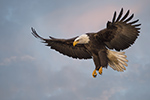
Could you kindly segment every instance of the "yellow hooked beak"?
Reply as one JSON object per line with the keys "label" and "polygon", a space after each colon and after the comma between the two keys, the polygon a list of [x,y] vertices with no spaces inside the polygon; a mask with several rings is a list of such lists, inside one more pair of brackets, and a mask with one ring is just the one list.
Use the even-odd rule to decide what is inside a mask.
{"label": "yellow hooked beak", "polygon": [[74,46],[79,43],[78,41],[74,41],[73,43],[73,47]]}

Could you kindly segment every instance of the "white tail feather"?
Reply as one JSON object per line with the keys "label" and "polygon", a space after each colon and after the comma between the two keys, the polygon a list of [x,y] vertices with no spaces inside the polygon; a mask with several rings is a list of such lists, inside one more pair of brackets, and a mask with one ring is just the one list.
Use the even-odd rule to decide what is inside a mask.
{"label": "white tail feather", "polygon": [[120,59],[117,60],[122,64],[126,66],[129,66],[126,64],[127,60],[126,62]]}
{"label": "white tail feather", "polygon": [[125,58],[128,56],[124,55],[126,53],[124,52],[119,52],[108,50],[107,49],[107,54],[108,60],[109,58],[108,64],[112,69],[123,72],[125,70],[126,70],[125,66],[128,66],[126,62],[127,62],[129,61]]}

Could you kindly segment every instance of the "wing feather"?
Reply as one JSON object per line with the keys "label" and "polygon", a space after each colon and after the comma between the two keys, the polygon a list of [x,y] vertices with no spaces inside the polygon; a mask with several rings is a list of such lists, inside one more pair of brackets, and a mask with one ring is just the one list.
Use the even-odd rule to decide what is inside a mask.
{"label": "wing feather", "polygon": [[138,19],[134,21],[127,24],[131,24],[131,25],[138,22],[140,20]]}
{"label": "wing feather", "polygon": [[107,26],[107,28],[98,32],[97,35],[99,38],[100,39],[104,42],[109,49],[114,49],[118,51],[123,50],[127,48],[132,45],[139,35],[140,29],[141,28],[137,28],[142,24],[135,24],[140,20],[137,20],[129,22],[134,16],[134,15],[133,13],[130,17],[129,14],[130,10],[129,9],[123,17],[123,8],[122,8],[119,15],[118,16],[117,20],[115,19],[116,17],[116,13],[115,11],[114,16],[112,22],[108,21]]}
{"label": "wing feather", "polygon": [[116,21],[117,23],[119,21],[122,16],[123,12],[123,8],[122,8],[118,17]]}
{"label": "wing feather", "polygon": [[79,45],[73,46],[73,42],[77,37],[69,39],[57,39],[53,37],[50,36],[50,39],[45,39],[38,35],[36,31],[32,28],[31,27],[32,33],[35,37],[40,39],[44,41],[43,43],[47,43],[46,47],[47,46],[50,46],[51,49],[54,49],[60,53],[61,53],[70,57],[75,58],[84,59],[88,59],[92,58],[90,53],[89,52],[85,47],[84,45]]}
{"label": "wing feather", "polygon": [[112,21],[113,22],[115,22],[116,16],[116,11],[115,11]]}
{"label": "wing feather", "polygon": [[123,21],[128,17],[130,10],[128,10],[124,17],[119,21]]}
{"label": "wing feather", "polygon": [[125,23],[131,20],[134,16],[134,14],[132,14],[129,18],[124,21]]}

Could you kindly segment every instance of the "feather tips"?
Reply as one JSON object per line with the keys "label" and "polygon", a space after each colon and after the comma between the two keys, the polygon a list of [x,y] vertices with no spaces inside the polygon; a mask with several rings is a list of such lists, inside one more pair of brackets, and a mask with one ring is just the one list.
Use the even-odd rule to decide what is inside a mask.
{"label": "feather tips", "polygon": [[127,62],[129,61],[125,58],[128,56],[124,55],[126,53],[122,52],[117,52],[109,50],[107,50],[107,54],[108,60],[109,58],[108,64],[112,69],[122,72],[127,69],[124,67],[127,66],[128,66],[126,62]]}
{"label": "feather tips", "polygon": [[118,16],[117,20],[115,21],[118,22],[122,16],[123,12],[123,8],[122,8],[119,15]]}
{"label": "feather tips", "polygon": [[[116,19],[116,10],[113,17],[112,23],[115,23],[115,22],[127,22],[130,21],[134,17],[134,14],[131,15],[129,18],[127,18],[129,14],[130,10],[127,11],[126,14],[122,17],[123,14],[123,8],[121,10],[117,18],[117,19]],[[122,17],[122,20],[121,17]],[[127,19],[126,18],[127,18]],[[121,20],[120,19],[121,19]],[[126,20],[125,20],[126,19]],[[116,21],[115,20],[116,20]]]}
{"label": "feather tips", "polygon": [[116,10],[113,17],[112,23],[114,23],[116,18]]}

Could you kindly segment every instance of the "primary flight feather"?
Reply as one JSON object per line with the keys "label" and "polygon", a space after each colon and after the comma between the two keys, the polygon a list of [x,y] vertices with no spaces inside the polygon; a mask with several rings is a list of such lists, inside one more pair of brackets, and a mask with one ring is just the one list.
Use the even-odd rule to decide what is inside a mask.
{"label": "primary flight feather", "polygon": [[[49,45],[51,49],[54,49],[59,52],[63,54],[73,58],[84,59],[90,59],[92,58],[95,64],[95,68],[92,74],[93,78],[97,76],[97,72],[98,70],[99,74],[102,74],[102,68],[107,68],[108,65],[115,70],[119,71],[123,71],[127,69],[124,67],[128,65],[125,63],[129,61],[125,58],[128,56],[124,55],[124,52],[120,52],[120,50],[122,50],[126,49],[132,45],[135,41],[139,35],[140,31],[139,32],[140,28],[138,27],[142,24],[135,24],[140,20],[130,21],[134,16],[134,14],[133,14],[129,16],[129,14],[130,10],[129,9],[123,17],[123,8],[122,8],[117,18],[116,17],[117,13],[115,12],[113,17],[112,22],[108,21],[105,29],[98,31],[100,32],[92,33],[86,33],[80,36],[75,37],[70,39],[58,39],[50,36],[50,38],[48,39],[43,38],[36,33],[35,29],[31,28],[32,32],[32,33],[35,37],[40,39],[44,41],[45,44],[46,42],[48,47]],[[114,49],[117,51],[112,51],[108,49]]]}

